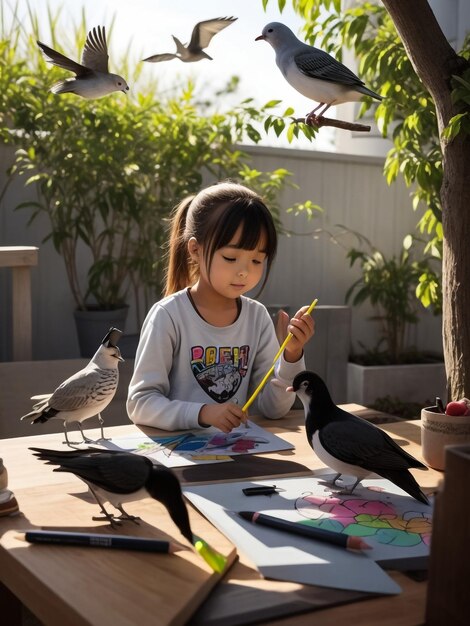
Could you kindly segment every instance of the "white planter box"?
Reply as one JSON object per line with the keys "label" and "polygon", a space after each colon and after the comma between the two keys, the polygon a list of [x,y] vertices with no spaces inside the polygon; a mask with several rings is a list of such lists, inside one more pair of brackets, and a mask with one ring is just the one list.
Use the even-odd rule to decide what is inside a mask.
{"label": "white planter box", "polygon": [[432,405],[436,396],[440,396],[445,404],[447,397],[445,368],[443,363],[397,365],[381,366],[364,366],[353,363],[348,363],[347,370],[347,402],[370,406],[379,398],[390,396],[405,402],[411,402],[424,403],[431,400]]}

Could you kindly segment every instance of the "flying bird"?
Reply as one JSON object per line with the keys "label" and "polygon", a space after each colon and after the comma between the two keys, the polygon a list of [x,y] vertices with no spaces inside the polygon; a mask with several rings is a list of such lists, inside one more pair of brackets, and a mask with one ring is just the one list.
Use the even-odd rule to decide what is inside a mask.
{"label": "flying bird", "polygon": [[[58,451],[32,447],[31,449],[36,457],[50,465],[58,465],[53,471],[72,473],[86,483],[101,509],[103,516],[92,518],[96,520],[106,519],[113,526],[123,520],[136,521],[140,518],[127,514],[123,507],[125,503],[150,497],[162,503],[168,511],[171,518],[186,539],[193,545],[193,538],[186,506],[184,502],[179,480],[171,469],[153,463],[149,458],[128,452],[116,450],[102,450],[94,448],[65,451]],[[121,515],[117,517],[108,512],[105,508],[104,503],[109,503],[119,511]]]}
{"label": "flying bird", "polygon": [[43,52],[47,61],[57,66],[75,73],[75,77],[62,80],[51,87],[50,91],[56,94],[73,93],[88,99],[94,99],[103,97],[115,91],[127,92],[129,88],[124,78],[108,71],[108,52],[106,40],[105,27],[95,27],[88,33],[82,54],[81,63],[76,62],[38,41],[36,42]]}
{"label": "flying bird", "polygon": [[171,60],[177,58],[184,62],[195,62],[206,58],[212,61],[212,57],[203,51],[209,44],[214,35],[238,19],[234,17],[220,17],[197,23],[193,30],[190,42],[187,46],[183,45],[180,40],[173,36],[173,38],[177,48],[176,53],[166,53],[154,55],[143,60],[150,62],[158,62]]}
{"label": "flying bird", "polygon": [[333,486],[342,474],[354,476],[357,480],[347,493],[352,493],[359,482],[366,477],[376,474],[391,481],[418,501],[429,505],[429,501],[408,469],[413,468],[427,469],[426,466],[406,452],[387,434],[375,425],[336,406],[332,400],[326,385],[319,375],[310,371],[304,371],[295,376],[292,387],[287,389],[296,392],[304,406],[306,422],[306,433],[308,442],[320,460],[337,473],[333,481]]}
{"label": "flying bird", "polygon": [[97,415],[101,429],[101,438],[104,439],[103,420],[100,414],[112,400],[117,390],[119,377],[118,363],[124,361],[116,344],[122,332],[116,328],[111,328],[107,333],[97,351],[85,368],[79,371],[67,379],[51,394],[36,396],[32,398],[39,400],[33,407],[32,411],[21,417],[22,420],[32,418],[32,423],[43,423],[53,418],[63,420],[66,442],[69,446],[75,443],[69,441],[67,431],[67,424],[76,421],[85,443],[93,443],[84,435],[81,423],[87,419]]}
{"label": "flying bird", "polygon": [[298,39],[292,31],[282,23],[273,22],[266,25],[260,35],[255,40],[264,40],[271,44],[276,54],[276,63],[284,77],[291,86],[303,95],[319,103],[307,116],[307,123],[310,119],[314,122],[323,116],[330,106],[352,101],[359,101],[363,94],[381,101],[381,96],[367,88],[364,83],[349,69],[326,52],[305,43]]}

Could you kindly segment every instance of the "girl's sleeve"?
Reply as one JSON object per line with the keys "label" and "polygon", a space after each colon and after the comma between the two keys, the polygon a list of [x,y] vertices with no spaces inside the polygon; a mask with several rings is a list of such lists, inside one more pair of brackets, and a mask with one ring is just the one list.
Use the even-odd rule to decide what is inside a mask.
{"label": "girl's sleeve", "polygon": [[172,367],[177,337],[177,332],[173,322],[165,309],[157,305],[156,309],[148,316],[143,325],[136,355],[134,371],[130,383],[128,392],[127,407],[129,418],[136,424],[144,425],[167,430],[188,429],[200,428],[198,421],[198,416],[203,403],[198,403],[169,399],[170,386],[169,375]]}
{"label": "girl's sleeve", "polygon": [[[257,397],[257,407],[260,414],[271,419],[278,419],[284,416],[291,409],[296,397],[294,393],[286,391],[286,387],[291,385],[296,374],[306,369],[304,355],[295,363],[286,362],[283,353],[276,362],[274,372]],[[252,373],[250,395],[256,388],[271,367],[273,359],[279,349],[279,343],[276,336],[274,326],[268,313],[266,313],[266,320],[263,320],[263,327]]]}

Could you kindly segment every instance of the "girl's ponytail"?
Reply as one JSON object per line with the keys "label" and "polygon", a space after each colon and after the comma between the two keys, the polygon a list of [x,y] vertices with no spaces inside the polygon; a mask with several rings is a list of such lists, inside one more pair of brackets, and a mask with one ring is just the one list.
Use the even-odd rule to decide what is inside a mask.
{"label": "girl's ponytail", "polygon": [[193,265],[188,253],[187,242],[184,235],[185,233],[187,213],[194,196],[189,196],[180,202],[175,208],[171,220],[167,270],[166,271],[165,297],[177,292],[192,284],[196,273],[196,267]]}

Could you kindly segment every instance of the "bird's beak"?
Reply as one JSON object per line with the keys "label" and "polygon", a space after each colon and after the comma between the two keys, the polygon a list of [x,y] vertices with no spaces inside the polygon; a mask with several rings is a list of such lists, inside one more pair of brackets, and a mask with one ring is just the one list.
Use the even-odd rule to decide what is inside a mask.
{"label": "bird's beak", "polygon": [[286,388],[286,392],[295,392],[294,388],[291,386],[290,386]]}
{"label": "bird's beak", "polygon": [[119,360],[117,361],[124,362],[125,362],[125,359],[120,355],[116,357]]}
{"label": "bird's beak", "polygon": [[264,40],[265,40],[265,37],[263,35],[259,35],[259,36],[255,38],[255,41]]}

